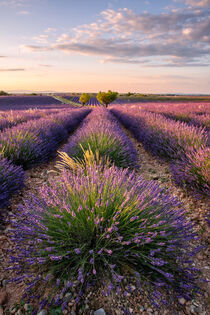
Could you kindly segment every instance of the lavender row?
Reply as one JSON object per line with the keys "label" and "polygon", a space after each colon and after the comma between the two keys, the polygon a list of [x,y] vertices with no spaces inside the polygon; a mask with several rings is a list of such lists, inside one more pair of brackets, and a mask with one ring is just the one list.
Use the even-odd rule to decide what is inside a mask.
{"label": "lavender row", "polygon": [[140,107],[145,110],[151,111],[156,113],[169,114],[180,114],[180,113],[187,116],[188,115],[201,115],[210,114],[210,103],[208,102],[203,103],[201,102],[192,103],[192,102],[183,103],[177,102],[139,102],[136,106]]}
{"label": "lavender row", "polygon": [[187,124],[167,119],[161,115],[147,112],[133,108],[124,108],[124,110],[115,109],[111,110],[127,128],[131,130],[135,137],[142,142],[146,149],[150,150],[154,154],[167,159],[172,160],[172,172],[177,183],[183,186],[187,184],[192,188],[205,193],[209,192],[209,186],[210,182],[209,175],[209,165],[210,151],[207,145],[208,135],[205,129],[188,126]]}
{"label": "lavender row", "polygon": [[89,101],[88,101],[86,105],[96,106],[100,106],[101,105],[99,101],[98,101],[96,97],[91,97]]}
{"label": "lavender row", "polygon": [[[99,106],[101,105],[99,101],[98,101],[96,97],[91,97],[87,103],[86,104],[86,105],[95,106]],[[79,99],[81,98],[78,96],[65,96],[64,94],[64,98],[65,98],[72,101],[72,102],[80,104]]]}
{"label": "lavender row", "polygon": [[209,132],[210,130],[210,115],[208,114],[204,114],[200,115],[192,114],[178,113],[180,114],[172,113],[163,113],[163,115],[167,118],[173,119],[177,121],[182,121],[188,124],[193,125],[199,127],[205,127]]}
{"label": "lavender row", "polygon": [[22,188],[24,184],[25,174],[23,170],[20,166],[15,166],[10,162],[0,157],[0,209],[5,207],[8,203],[9,200],[13,193]]}
{"label": "lavender row", "polygon": [[104,159],[108,158],[110,162],[114,164],[119,167],[135,167],[137,163],[137,154],[135,149],[131,141],[122,129],[115,117],[106,109],[102,107],[100,107],[93,110],[89,116],[84,120],[80,128],[76,132],[64,148],[64,152],[66,152],[69,156],[74,157],[78,159],[83,159],[84,151],[90,147],[94,155],[98,150],[100,158]]}
{"label": "lavender row", "polygon": [[0,154],[4,157],[11,161],[16,165],[21,165],[25,169],[35,164],[46,161],[51,156],[55,153],[59,143],[68,138],[68,133],[74,130],[75,128],[90,111],[91,110],[71,110],[50,116],[49,118],[43,118],[33,121],[29,121],[27,122],[3,131],[0,135]]}
{"label": "lavender row", "polygon": [[35,108],[36,107],[41,108],[54,105],[58,106],[62,104],[57,100],[52,97],[48,96],[26,96],[20,95],[18,96],[1,96],[0,99],[0,110],[9,110],[14,109],[14,110],[18,108],[21,109]]}
{"label": "lavender row", "polygon": [[210,127],[210,103],[195,103],[197,104],[191,103],[159,103],[161,104],[156,103],[144,104],[143,103],[138,105],[141,107],[141,108],[155,113],[159,113],[163,115],[167,118],[173,119],[177,121],[181,121],[186,123],[200,127],[206,127],[209,131]]}
{"label": "lavender row", "polygon": [[49,115],[57,113],[59,110],[54,109],[50,110],[43,110],[31,109],[29,110],[23,111],[17,110],[19,111],[15,111],[1,112],[0,115],[0,131],[1,131],[7,128],[10,128],[24,122],[26,122],[30,120],[33,120],[41,118],[46,116],[46,115],[50,116]]}
{"label": "lavender row", "polygon": [[143,111],[140,109],[124,107],[123,109],[112,109],[111,112],[115,114],[128,128],[132,130],[136,138],[144,144],[146,148],[152,150],[153,153],[163,157],[163,158],[176,159],[180,158],[188,149],[192,147],[198,149],[203,146],[207,145],[207,132],[202,128],[197,128],[193,126],[189,126],[185,123],[177,122],[166,118],[161,115]]}

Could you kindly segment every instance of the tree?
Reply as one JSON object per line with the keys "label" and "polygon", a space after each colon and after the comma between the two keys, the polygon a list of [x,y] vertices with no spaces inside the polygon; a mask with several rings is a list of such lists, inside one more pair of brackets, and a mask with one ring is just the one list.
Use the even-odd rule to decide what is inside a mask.
{"label": "tree", "polygon": [[97,95],[97,100],[101,103],[106,107],[112,102],[116,100],[118,95],[118,93],[117,92],[113,92],[110,90],[107,92],[102,92],[100,91]]}
{"label": "tree", "polygon": [[4,91],[0,91],[0,95],[4,96],[9,95],[9,94]]}
{"label": "tree", "polygon": [[89,95],[91,94],[84,93],[82,94],[81,95],[79,99],[79,101],[82,105],[83,106],[88,102],[91,96]]}

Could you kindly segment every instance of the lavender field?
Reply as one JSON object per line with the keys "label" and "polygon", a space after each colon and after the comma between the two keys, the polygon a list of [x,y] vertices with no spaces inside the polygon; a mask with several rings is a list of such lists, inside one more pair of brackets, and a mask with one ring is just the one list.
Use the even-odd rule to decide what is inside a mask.
{"label": "lavender field", "polygon": [[59,104],[61,104],[61,102],[50,96],[24,96],[21,95],[17,96],[1,96],[0,99],[0,111],[14,110],[21,109],[21,110],[25,109],[34,108],[38,108],[42,109],[43,108],[47,109],[50,108],[54,108]]}
{"label": "lavender field", "polygon": [[[130,103],[115,101],[106,108],[100,105],[96,98],[91,98],[85,106],[81,107],[65,104],[49,96],[2,96],[0,102],[0,291],[4,314],[94,314],[94,310],[102,308],[109,314],[194,314],[208,314],[207,298],[208,279],[208,237],[209,219],[208,208],[210,185],[210,103],[180,103],[140,102]],[[68,97],[76,104],[80,101],[76,98]]]}

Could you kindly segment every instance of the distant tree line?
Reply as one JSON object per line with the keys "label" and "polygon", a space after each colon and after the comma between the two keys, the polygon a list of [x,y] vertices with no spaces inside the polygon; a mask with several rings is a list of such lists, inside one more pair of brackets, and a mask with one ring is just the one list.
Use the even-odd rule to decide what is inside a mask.
{"label": "distant tree line", "polygon": [[0,96],[10,95],[8,93],[2,90],[0,90]]}

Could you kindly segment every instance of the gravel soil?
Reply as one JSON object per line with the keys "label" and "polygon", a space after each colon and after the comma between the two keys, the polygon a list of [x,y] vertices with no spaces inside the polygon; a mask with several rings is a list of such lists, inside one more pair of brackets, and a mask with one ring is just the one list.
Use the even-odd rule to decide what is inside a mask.
{"label": "gravel soil", "polygon": [[[123,295],[113,292],[106,298],[102,293],[105,287],[99,284],[93,289],[88,291],[86,296],[78,308],[76,305],[76,292],[73,292],[68,298],[68,310],[63,311],[63,314],[77,315],[78,314],[92,314],[98,309],[103,308],[107,314],[114,315],[124,314],[124,310],[127,309],[127,314],[152,314],[156,315],[185,314],[196,314],[205,315],[210,314],[210,309],[208,303],[208,299],[210,291],[210,283],[201,282],[201,286],[203,292],[202,296],[198,296],[193,300],[189,302],[182,299],[177,303],[169,302],[169,306],[165,306],[158,310],[151,305],[147,296],[148,292],[145,290],[139,291],[134,282],[132,288],[133,292],[125,298]],[[186,217],[195,223],[195,229],[201,238],[194,245],[203,245],[204,247],[197,255],[194,261],[194,266],[200,269],[202,274],[201,277],[206,280],[210,280],[210,261],[208,260],[209,254],[209,232],[206,220],[208,200],[204,197],[197,199],[189,192],[175,186],[170,171],[168,163],[155,157],[144,149],[141,143],[139,143],[128,133],[137,149],[138,153],[140,169],[136,170],[137,175],[140,175],[149,180],[155,180],[163,187],[167,189],[182,202],[186,210]],[[48,163],[34,168],[26,172],[27,176],[26,187],[17,195],[12,198],[11,204],[7,209],[4,219],[4,223],[0,223],[0,315],[5,314],[31,314],[28,305],[23,303],[15,308],[15,304],[20,302],[22,296],[25,288],[25,284],[19,284],[7,283],[13,276],[13,272],[4,270],[9,266],[7,249],[13,247],[8,235],[12,226],[7,222],[17,210],[17,205],[22,202],[28,192],[37,194],[38,188],[48,181],[50,177],[57,177],[55,166],[58,159],[57,157]],[[63,146],[58,149],[61,151]],[[54,314],[49,311],[48,314]]]}

